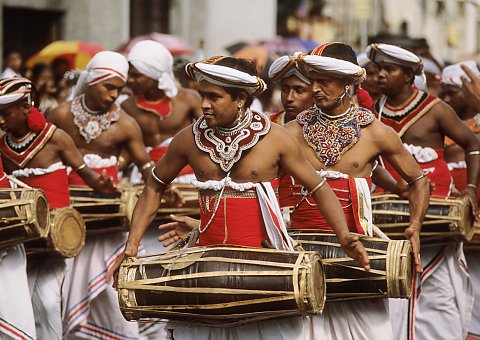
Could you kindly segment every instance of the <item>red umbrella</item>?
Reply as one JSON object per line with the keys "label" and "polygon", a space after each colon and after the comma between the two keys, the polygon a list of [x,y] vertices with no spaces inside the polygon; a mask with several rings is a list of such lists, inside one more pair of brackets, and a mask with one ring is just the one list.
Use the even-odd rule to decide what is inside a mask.
{"label": "red umbrella", "polygon": [[181,37],[175,35],[153,32],[148,34],[139,36],[133,38],[123,47],[120,50],[125,53],[128,53],[137,42],[145,40],[152,40],[160,43],[166,47],[170,52],[173,55],[188,54],[193,53],[193,48]]}

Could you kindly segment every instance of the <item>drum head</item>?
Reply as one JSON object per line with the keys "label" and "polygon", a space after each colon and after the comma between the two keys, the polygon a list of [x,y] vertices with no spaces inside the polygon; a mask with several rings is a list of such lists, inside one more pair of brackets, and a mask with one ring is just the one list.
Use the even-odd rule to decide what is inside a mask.
{"label": "drum head", "polygon": [[50,215],[48,202],[42,190],[34,189],[23,189],[21,199],[25,199],[33,201],[32,207],[25,206],[27,219],[30,220],[31,217],[37,229],[40,237],[45,237],[48,233],[50,225]]}
{"label": "drum head", "polygon": [[84,244],[86,231],[85,224],[80,214],[74,208],[66,207],[52,213],[52,224],[50,232],[51,236],[51,241],[56,251],[65,257],[72,257],[78,254]]}

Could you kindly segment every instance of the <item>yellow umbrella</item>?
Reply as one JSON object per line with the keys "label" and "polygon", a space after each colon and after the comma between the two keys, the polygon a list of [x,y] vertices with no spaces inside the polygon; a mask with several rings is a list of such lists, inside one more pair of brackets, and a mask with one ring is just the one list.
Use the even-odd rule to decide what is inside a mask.
{"label": "yellow umbrella", "polygon": [[84,69],[91,58],[97,53],[105,49],[100,45],[77,40],[67,41],[60,40],[51,43],[27,60],[26,64],[29,68],[38,63],[50,63],[54,60],[59,59],[65,59],[69,64],[70,69]]}

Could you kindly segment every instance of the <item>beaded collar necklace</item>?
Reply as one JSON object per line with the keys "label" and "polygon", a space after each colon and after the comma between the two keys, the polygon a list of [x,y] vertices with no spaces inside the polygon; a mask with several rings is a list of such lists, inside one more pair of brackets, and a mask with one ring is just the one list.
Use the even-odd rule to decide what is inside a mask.
{"label": "beaded collar necklace", "polygon": [[357,107],[352,105],[345,113],[337,116],[330,116],[324,113],[316,106],[301,113],[297,116],[297,122],[302,125],[303,135],[306,142],[315,152],[320,161],[326,166],[333,165],[339,162],[343,154],[357,143],[361,134],[361,127],[369,124],[374,120],[374,116],[369,110]]}
{"label": "beaded collar necklace", "polygon": [[254,146],[258,141],[260,137],[268,133],[271,124],[268,118],[264,115],[247,109],[243,118],[237,125],[231,128],[213,127],[208,127],[205,121],[204,117],[199,118],[193,126],[193,131],[197,147],[203,151],[209,153],[210,157],[215,163],[219,164],[222,170],[226,172],[230,171],[234,164],[241,158],[242,152]]}
{"label": "beaded collar necklace", "polygon": [[25,150],[34,142],[36,137],[39,133],[32,131],[26,134],[26,135],[19,139],[15,139],[11,133],[8,133],[6,137],[6,142],[9,147],[16,151],[21,152]]}
{"label": "beaded collar necklace", "polygon": [[101,133],[109,128],[112,122],[118,121],[120,114],[120,109],[117,105],[113,104],[109,111],[104,112],[100,111],[95,112],[88,109],[85,104],[84,99],[84,94],[74,98],[71,106],[71,110],[73,115],[73,122],[78,128],[81,135],[85,140],[88,143],[99,137]]}

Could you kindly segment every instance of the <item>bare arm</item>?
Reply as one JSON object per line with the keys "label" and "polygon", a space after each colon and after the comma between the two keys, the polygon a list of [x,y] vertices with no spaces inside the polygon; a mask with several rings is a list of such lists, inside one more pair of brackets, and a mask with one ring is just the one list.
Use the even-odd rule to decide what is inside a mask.
{"label": "bare arm", "polygon": [[428,181],[426,177],[416,161],[403,145],[398,135],[392,129],[377,122],[379,126],[375,128],[378,144],[381,148],[381,154],[394,168],[409,185],[409,203],[410,217],[409,226],[405,231],[406,238],[411,242],[414,253],[415,265],[418,272],[422,272],[422,268],[419,257],[420,251],[420,242],[419,237],[422,223],[429,205],[430,191]]}
{"label": "bare arm", "polygon": [[400,181],[396,181],[390,173],[386,169],[379,165],[377,165],[372,173],[372,181],[373,183],[389,192],[396,194],[403,197],[406,193],[408,196],[408,187],[405,181],[402,178]]}
{"label": "bare arm", "polygon": [[467,67],[461,64],[461,67],[470,79],[470,81],[465,77],[462,76],[462,81],[463,85],[462,89],[466,100],[471,103],[471,105],[476,107],[480,107],[480,79]]}
{"label": "bare arm", "polygon": [[73,171],[77,171],[78,175],[84,180],[86,184],[96,191],[100,192],[109,193],[115,192],[117,191],[113,183],[112,179],[108,179],[103,176],[96,173],[90,168],[85,165],[83,158],[79,150],[78,150],[71,137],[62,130],[57,128],[53,137],[53,141],[58,145],[60,153],[60,157],[63,163],[71,167]]}
{"label": "bare arm", "polygon": [[365,269],[369,270],[369,261],[365,250],[357,237],[351,234],[348,228],[343,210],[336,196],[327,183],[321,184],[324,180],[303,156],[299,146],[293,137],[282,128],[278,127],[286,132],[281,135],[282,147],[280,162],[282,169],[301,183],[312,195],[320,212],[327,222],[332,228],[337,236],[338,240],[346,254],[359,262]]}
{"label": "bare arm", "polygon": [[[461,147],[462,147],[465,153],[465,159],[467,166],[467,183],[472,185],[465,188],[462,192],[462,196],[467,196],[472,206],[472,211],[475,217],[478,213],[477,187],[480,174],[480,155],[477,153],[480,152],[480,142],[472,131],[470,131],[467,127],[459,118],[450,106],[442,102],[442,103],[436,106],[437,110],[435,113],[438,115],[438,119],[442,132],[448,137]],[[473,150],[474,154],[467,154]]]}
{"label": "bare arm", "polygon": [[150,175],[151,168],[147,166],[149,162],[151,162],[150,158],[145,149],[141,130],[137,122],[133,118],[129,116],[125,113],[123,113],[124,117],[127,118],[123,123],[122,129],[126,135],[127,139],[125,144],[126,150],[128,153],[129,157],[142,173],[142,177],[145,182]]}

